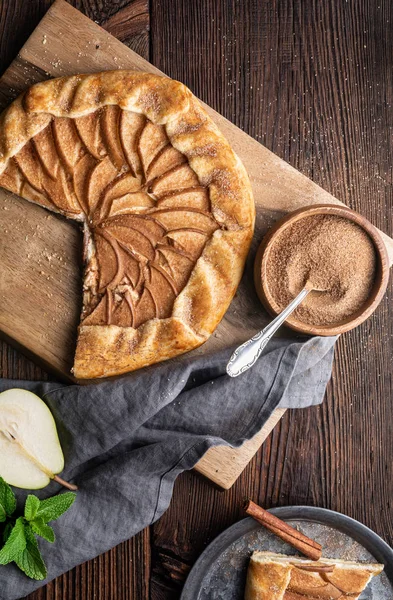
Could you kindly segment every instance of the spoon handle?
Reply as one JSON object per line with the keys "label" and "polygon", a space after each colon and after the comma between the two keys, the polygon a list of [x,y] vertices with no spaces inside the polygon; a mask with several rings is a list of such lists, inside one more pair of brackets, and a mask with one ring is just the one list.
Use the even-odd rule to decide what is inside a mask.
{"label": "spoon handle", "polygon": [[250,339],[237,348],[232,355],[226,367],[227,374],[232,377],[236,377],[247,370],[254,365],[266,345],[274,334],[289,316],[304,299],[311,290],[305,287],[292,301],[272,322]]}

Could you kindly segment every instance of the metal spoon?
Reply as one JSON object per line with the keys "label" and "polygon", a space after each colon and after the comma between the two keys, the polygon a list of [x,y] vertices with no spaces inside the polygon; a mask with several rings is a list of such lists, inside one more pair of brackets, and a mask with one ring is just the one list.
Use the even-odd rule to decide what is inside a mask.
{"label": "metal spoon", "polygon": [[227,374],[232,377],[236,377],[244,372],[253,366],[261,354],[266,345],[278,329],[290,315],[312,290],[323,291],[316,288],[308,281],[302,290],[291,302],[272,322],[250,339],[237,348],[232,355],[227,365],[226,370]]}

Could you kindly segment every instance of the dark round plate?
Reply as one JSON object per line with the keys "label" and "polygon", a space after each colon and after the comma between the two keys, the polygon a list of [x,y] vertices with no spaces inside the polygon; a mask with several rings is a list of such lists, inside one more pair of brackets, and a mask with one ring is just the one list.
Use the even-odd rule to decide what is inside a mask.
{"label": "dark round plate", "polygon": [[[208,546],[192,569],[182,592],[181,600],[243,600],[246,575],[249,557],[254,550],[265,550],[293,555],[296,550],[262,527],[253,518],[246,518],[227,529]],[[360,600],[391,600],[393,596],[393,550],[375,533],[357,521],[339,513],[315,507],[294,506],[271,509],[271,513],[284,520],[321,544],[324,550],[323,557],[330,558],[383,563],[386,570],[379,576],[374,578]]]}

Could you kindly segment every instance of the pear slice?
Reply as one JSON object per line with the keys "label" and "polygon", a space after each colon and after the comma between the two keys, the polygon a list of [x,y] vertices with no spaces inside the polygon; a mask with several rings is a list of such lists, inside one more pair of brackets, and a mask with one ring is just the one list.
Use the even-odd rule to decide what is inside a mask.
{"label": "pear slice", "polygon": [[67,483],[57,476],[64,468],[64,457],[58,436],[55,422],[50,411],[44,402],[37,395],[25,390],[16,388],[0,393],[0,476],[9,484],[19,488],[36,490],[46,487],[52,479],[73,490],[78,489],[74,485]]}

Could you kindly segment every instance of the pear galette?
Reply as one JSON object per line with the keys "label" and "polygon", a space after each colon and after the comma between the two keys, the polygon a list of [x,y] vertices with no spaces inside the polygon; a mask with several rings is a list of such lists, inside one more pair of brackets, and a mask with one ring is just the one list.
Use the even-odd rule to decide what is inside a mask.
{"label": "pear galette", "polygon": [[0,118],[0,185],[24,198],[81,223],[84,231],[85,265],[82,312],[73,373],[80,379],[108,376],[130,371],[183,353],[203,343],[213,331],[226,311],[240,280],[253,231],[254,206],[250,184],[245,169],[225,139],[189,90],[182,84],[167,78],[138,72],[116,71],[54,79],[37,84],[13,102]]}
{"label": "pear galette", "polygon": [[248,569],[245,596],[245,600],[357,600],[368,585],[373,577],[383,572],[384,565],[375,563],[360,563],[342,560],[324,559],[315,562],[302,558],[267,552],[256,552],[252,554]]}

